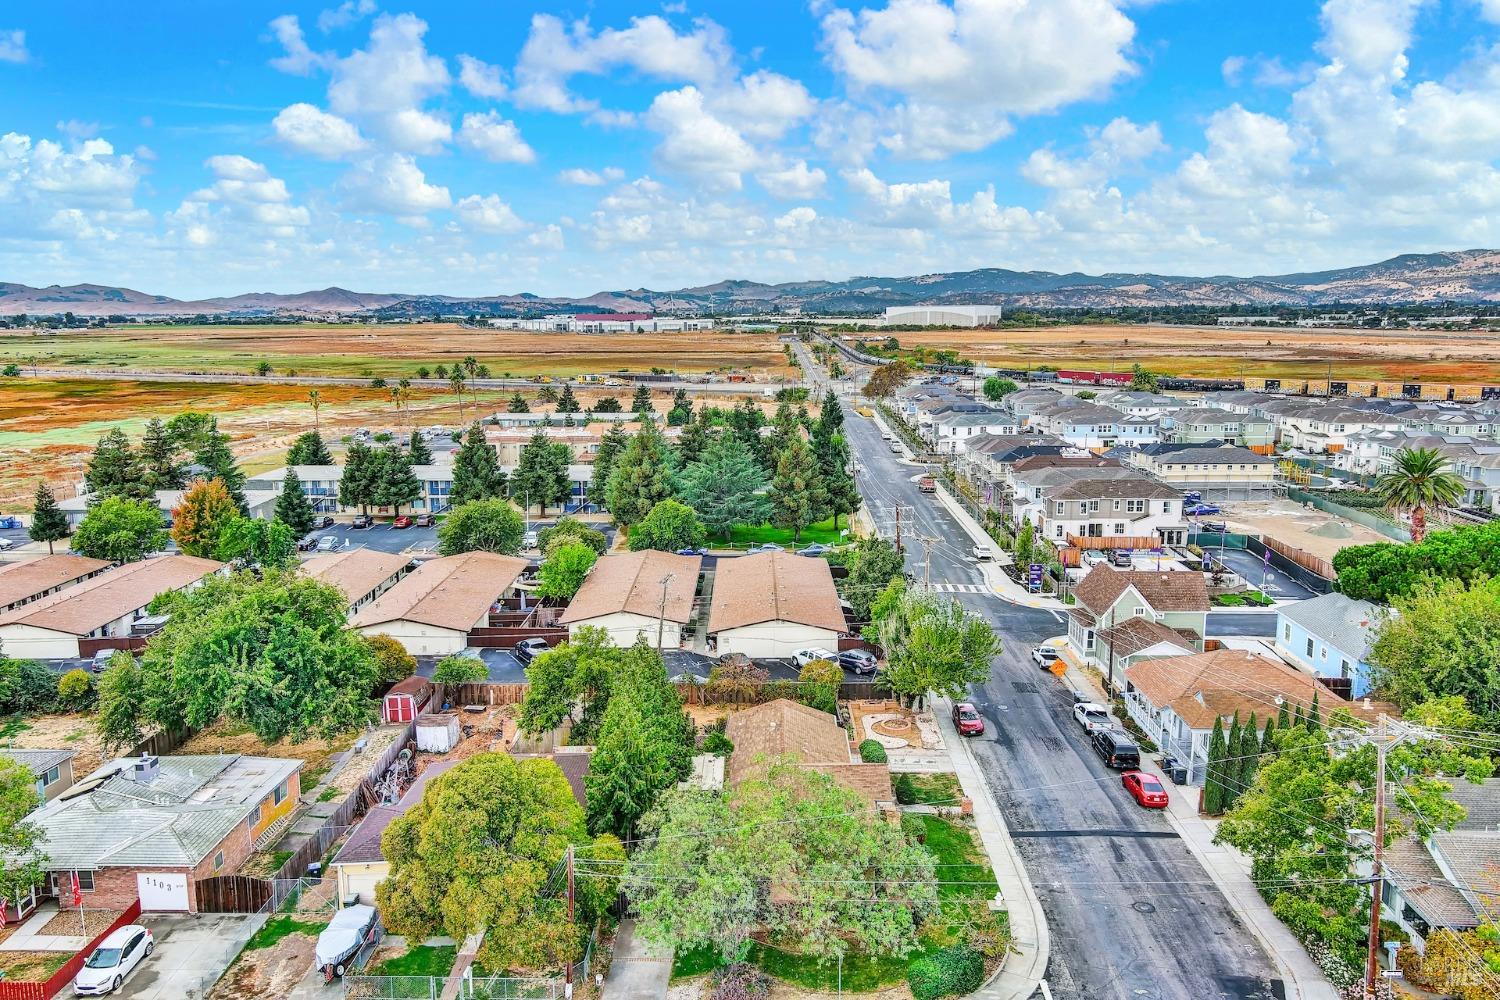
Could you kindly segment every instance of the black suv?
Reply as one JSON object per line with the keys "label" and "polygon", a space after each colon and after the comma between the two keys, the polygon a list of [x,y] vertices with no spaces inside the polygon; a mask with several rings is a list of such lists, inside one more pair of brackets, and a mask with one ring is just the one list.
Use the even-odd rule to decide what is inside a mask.
{"label": "black suv", "polygon": [[1125,734],[1117,730],[1100,729],[1093,732],[1091,740],[1094,749],[1106,766],[1118,770],[1132,770],[1139,769],[1141,761],[1139,747]]}

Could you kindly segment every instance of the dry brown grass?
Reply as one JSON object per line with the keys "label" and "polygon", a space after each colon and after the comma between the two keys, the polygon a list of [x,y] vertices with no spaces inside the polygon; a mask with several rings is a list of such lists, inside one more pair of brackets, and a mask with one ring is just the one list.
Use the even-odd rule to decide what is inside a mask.
{"label": "dry brown grass", "polygon": [[1165,326],[1085,326],[992,330],[919,331],[881,330],[880,336],[896,336],[904,347],[954,348],[964,356],[999,366],[1025,367],[1045,363],[1061,367],[1126,371],[1137,362],[1152,370],[1191,376],[1325,378],[1331,362],[1335,378],[1459,382],[1493,382],[1500,378],[1500,333],[1389,331],[1185,328]]}
{"label": "dry brown grass", "polygon": [[106,759],[103,744],[94,727],[94,715],[85,713],[60,713],[25,717],[23,721],[25,728],[13,734],[0,745],[20,749],[71,749],[76,752],[72,763],[75,780],[80,779],[99,767]]}

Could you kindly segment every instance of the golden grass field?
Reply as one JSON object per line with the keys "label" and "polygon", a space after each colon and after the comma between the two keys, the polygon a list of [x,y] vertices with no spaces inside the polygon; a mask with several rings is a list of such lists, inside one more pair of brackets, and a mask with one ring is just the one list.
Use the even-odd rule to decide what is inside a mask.
{"label": "golden grass field", "polygon": [[0,365],[11,362],[50,368],[69,366],[92,369],[248,373],[264,360],[277,372],[325,375],[413,377],[418,367],[451,366],[469,356],[489,366],[492,376],[570,375],[617,371],[644,372],[655,366],[686,372],[734,370],[762,373],[788,372],[775,334],[700,332],[673,334],[584,335],[471,329],[452,322],[404,325],[333,324],[242,326],[201,326],[145,325],[52,334],[0,333]]}
{"label": "golden grass field", "polygon": [[1111,326],[1087,325],[996,330],[915,331],[881,330],[879,336],[896,336],[904,347],[953,348],[966,358],[1003,367],[1026,367],[1044,363],[1063,368],[1127,371],[1138,363],[1153,371],[1186,376],[1325,379],[1331,363],[1334,378],[1490,384],[1500,382],[1500,334],[1479,332],[1232,329],[1155,326]]}

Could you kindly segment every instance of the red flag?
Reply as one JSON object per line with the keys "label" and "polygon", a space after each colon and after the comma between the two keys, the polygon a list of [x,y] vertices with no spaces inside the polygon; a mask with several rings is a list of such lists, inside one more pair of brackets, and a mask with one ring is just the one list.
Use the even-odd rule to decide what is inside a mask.
{"label": "red flag", "polygon": [[82,894],[77,871],[71,872],[71,884],[73,905],[81,909],[82,901]]}

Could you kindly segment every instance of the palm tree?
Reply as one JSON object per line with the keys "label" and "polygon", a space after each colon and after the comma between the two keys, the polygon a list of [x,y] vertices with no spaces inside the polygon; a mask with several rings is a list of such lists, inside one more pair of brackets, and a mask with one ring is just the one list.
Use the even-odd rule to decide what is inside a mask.
{"label": "palm tree", "polygon": [[320,433],[319,418],[319,412],[321,404],[321,397],[318,389],[311,389],[308,395],[308,399],[314,413],[315,421],[315,433]]}
{"label": "palm tree", "polygon": [[463,402],[462,391],[464,384],[464,377],[461,370],[455,369],[449,377],[449,383],[458,399],[459,413],[459,423],[463,424]]}
{"label": "palm tree", "polygon": [[1421,542],[1426,532],[1426,510],[1459,504],[1465,492],[1463,481],[1447,468],[1450,462],[1435,449],[1403,448],[1395,457],[1394,470],[1379,476],[1375,490],[1387,507],[1393,511],[1410,511],[1412,542]]}

